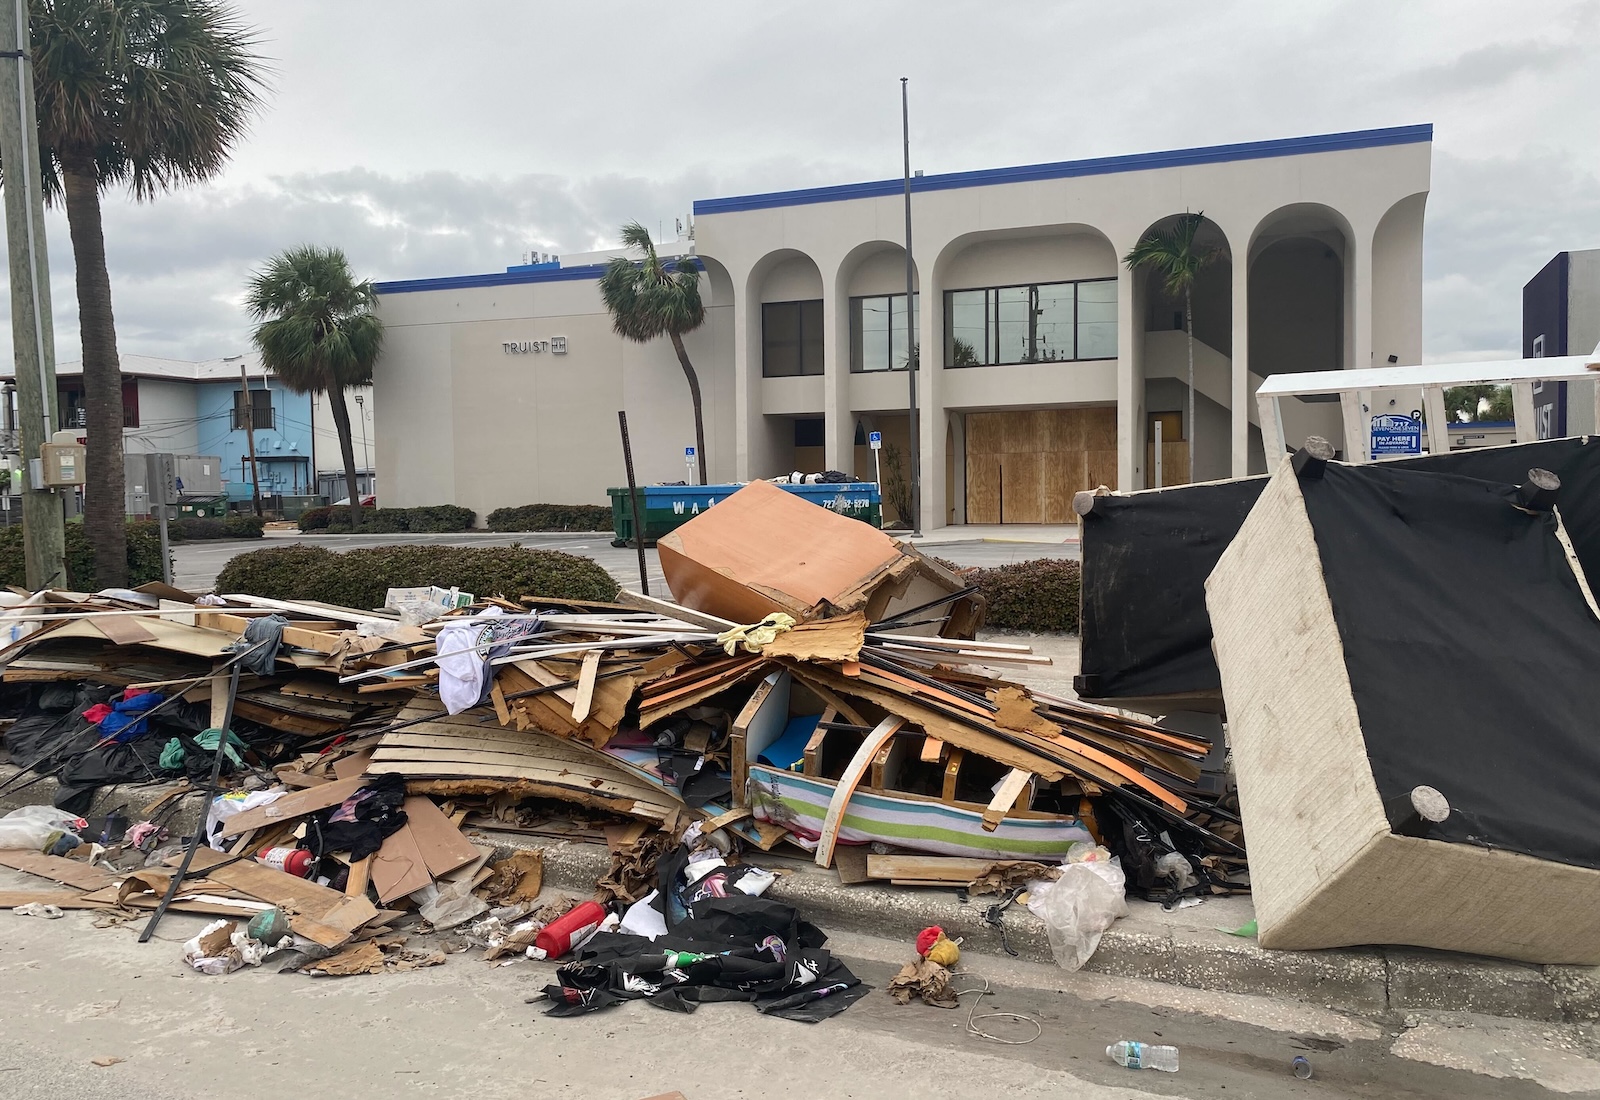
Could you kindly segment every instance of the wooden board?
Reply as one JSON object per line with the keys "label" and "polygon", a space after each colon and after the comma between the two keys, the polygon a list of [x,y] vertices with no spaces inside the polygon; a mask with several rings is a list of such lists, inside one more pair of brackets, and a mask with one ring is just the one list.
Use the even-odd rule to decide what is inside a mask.
{"label": "wooden board", "polygon": [[869,878],[964,884],[969,883],[987,873],[997,861],[991,859],[911,854],[867,854],[866,859],[866,873]]}
{"label": "wooden board", "polygon": [[97,890],[116,883],[118,876],[101,867],[92,867],[85,863],[63,857],[46,855],[36,851],[17,849],[0,849],[0,864],[83,890]]}
{"label": "wooden board", "polygon": [[287,794],[271,803],[239,813],[225,823],[219,835],[225,838],[253,829],[298,817],[342,803],[367,783],[363,776],[356,776]]}
{"label": "wooden board", "polygon": [[387,837],[378,853],[371,858],[370,877],[381,904],[387,904],[432,884],[423,853],[409,824]]}
{"label": "wooden board", "polygon": [[404,803],[409,828],[431,875],[438,878],[474,861],[479,852],[431,799],[421,796],[407,797]]}
{"label": "wooden board", "polygon": [[138,617],[97,616],[87,620],[108,639],[120,645],[132,645],[157,641],[157,636],[143,625]]}
{"label": "wooden board", "polygon": [[[340,947],[350,939],[351,929],[331,926],[324,919],[338,906],[342,914],[350,915],[344,894],[248,860],[219,866],[231,857],[203,847],[196,850],[191,866],[211,878],[258,899],[289,910],[291,930],[326,947]],[[171,867],[181,863],[181,857],[175,856],[167,862]]]}

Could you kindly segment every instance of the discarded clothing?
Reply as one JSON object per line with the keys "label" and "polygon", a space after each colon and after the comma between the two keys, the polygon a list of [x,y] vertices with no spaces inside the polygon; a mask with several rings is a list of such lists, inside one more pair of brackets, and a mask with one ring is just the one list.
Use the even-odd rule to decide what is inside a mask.
{"label": "discarded clothing", "polygon": [[717,642],[729,656],[733,656],[741,648],[747,652],[757,653],[780,634],[793,628],[796,623],[795,617],[783,612],[774,612],[755,624],[734,627],[717,635]]}
{"label": "discarded clothing", "polygon": [[652,940],[622,933],[599,933],[577,951],[577,959],[558,968],[555,983],[542,991],[551,1004],[548,1016],[582,1015],[627,1000],[644,999],[659,1007],[687,1013],[707,1001],[749,1001],[765,1014],[812,1023],[836,1015],[871,991],[843,964],[822,947],[827,937],[786,905],[740,894],[696,903],[689,920],[679,921],[671,933]]}
{"label": "discarded clothing", "polygon": [[90,718],[90,712],[85,712],[85,718],[97,722],[104,737],[116,743],[126,743],[147,733],[149,729],[149,721],[143,715],[165,701],[165,696],[154,692],[126,696],[121,700],[111,705],[109,712],[99,719]]}
{"label": "discarded clothing", "polygon": [[[159,757],[159,766],[166,771],[182,770],[188,767],[190,757],[195,755],[194,750],[184,744],[185,739],[205,754],[207,772],[223,731],[213,728],[202,731],[192,737],[176,736],[167,742]],[[224,758],[235,768],[243,767],[243,759],[234,749],[248,749],[247,744],[231,731],[227,732],[228,743],[224,750]]]}
{"label": "discarded clothing", "polygon": [[352,862],[377,852],[386,838],[406,824],[407,816],[402,808],[405,798],[405,779],[402,775],[390,773],[375,777],[339,805],[316,813],[306,839],[311,850],[319,855],[327,852],[349,850]]}
{"label": "discarded clothing", "polygon": [[438,657],[440,699],[450,714],[458,714],[486,701],[493,684],[490,660],[507,652],[513,643],[538,632],[540,626],[537,616],[506,618],[500,608],[491,606],[472,618],[451,621],[436,634],[435,647]]}
{"label": "discarded clothing", "polygon": [[240,640],[229,647],[230,652],[248,652],[247,656],[240,659],[240,666],[244,671],[261,676],[271,676],[275,670],[278,651],[282,643],[283,630],[288,624],[288,619],[279,613],[255,618],[248,623]]}

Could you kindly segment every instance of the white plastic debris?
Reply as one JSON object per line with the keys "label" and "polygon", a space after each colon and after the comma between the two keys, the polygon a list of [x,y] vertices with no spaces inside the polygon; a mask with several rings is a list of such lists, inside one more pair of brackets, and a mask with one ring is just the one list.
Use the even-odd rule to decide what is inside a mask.
{"label": "white plastic debris", "polygon": [[56,919],[64,916],[64,911],[59,907],[52,904],[42,903],[30,903],[14,907],[11,912],[21,916],[29,916],[47,919]]}

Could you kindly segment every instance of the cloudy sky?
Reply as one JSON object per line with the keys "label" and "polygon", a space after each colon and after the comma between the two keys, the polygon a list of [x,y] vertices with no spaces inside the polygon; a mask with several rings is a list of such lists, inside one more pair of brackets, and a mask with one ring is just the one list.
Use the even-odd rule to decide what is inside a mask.
{"label": "cloudy sky", "polygon": [[[969,2],[965,0],[641,3],[498,0],[238,0],[273,70],[266,106],[221,179],[144,204],[108,194],[104,225],[121,350],[195,359],[245,351],[248,325],[237,304],[244,278],[275,250],[306,241],[344,246],[359,272],[379,280],[500,270],[530,249],[570,253],[608,245],[624,220],[671,226],[696,198],[899,176],[899,76],[911,77],[913,164],[931,173],[1425,122],[1436,125],[1426,236],[1425,351],[1430,360],[1518,355],[1521,285],[1558,250],[1600,247],[1600,111],[1593,66],[1600,53],[1600,5],[1590,0],[1293,0]],[[79,355],[71,258],[64,218],[52,212],[49,226],[58,359]]]}

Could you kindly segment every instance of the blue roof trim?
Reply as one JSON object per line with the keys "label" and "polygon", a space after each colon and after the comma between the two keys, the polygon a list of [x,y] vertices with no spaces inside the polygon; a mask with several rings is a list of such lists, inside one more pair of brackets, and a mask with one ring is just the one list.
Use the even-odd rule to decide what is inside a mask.
{"label": "blue roof trim", "polygon": [[[1072,161],[914,177],[911,182],[913,192],[925,192],[1258,159],[1426,142],[1433,140],[1433,124],[1414,125]],[[904,178],[695,201],[692,213],[701,215],[899,195],[903,193]]]}
{"label": "blue roof trim", "polygon": [[[532,264],[522,269],[478,275],[454,276],[380,282],[374,283],[374,290],[378,295],[441,290],[463,289],[564,281],[597,280],[604,274],[607,264],[591,264],[572,268],[544,267],[534,269]],[[669,271],[676,271],[678,260],[667,260],[664,266]],[[703,271],[704,265],[695,257],[694,264]]]}
{"label": "blue roof trim", "polygon": [[451,289],[513,285],[528,283],[591,280],[600,278],[606,265],[586,265],[581,267],[528,271],[510,271],[475,275],[457,276],[378,282],[373,285],[378,295]]}

